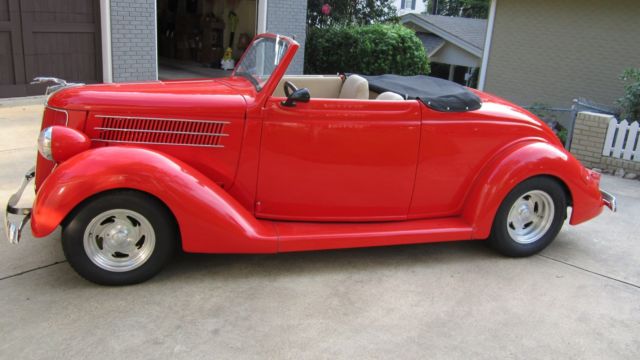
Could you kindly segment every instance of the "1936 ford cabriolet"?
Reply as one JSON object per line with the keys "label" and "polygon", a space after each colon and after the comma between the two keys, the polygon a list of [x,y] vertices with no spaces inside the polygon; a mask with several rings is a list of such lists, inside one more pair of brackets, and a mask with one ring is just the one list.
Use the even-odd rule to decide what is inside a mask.
{"label": "1936 ford cabriolet", "polygon": [[[62,246],[69,263],[81,276],[100,284],[128,284],[146,280],[158,272],[179,245],[187,253],[268,253],[478,239],[485,239],[501,253],[511,256],[528,256],[542,250],[556,237],[567,215],[567,206],[572,207],[570,223],[576,225],[597,216],[605,205],[615,210],[615,198],[599,189],[600,175],[583,167],[560,143],[552,131],[529,112],[491,95],[427,76],[285,76],[285,72],[299,46],[293,39],[265,33],[253,40],[230,77],[221,79],[73,86],[60,89],[48,97],[38,142],[39,150],[36,169],[28,173],[20,190],[9,200],[6,224],[9,240],[17,243],[29,219],[33,236],[42,238],[62,226]],[[35,177],[36,198],[32,208],[17,208],[23,189]]]}

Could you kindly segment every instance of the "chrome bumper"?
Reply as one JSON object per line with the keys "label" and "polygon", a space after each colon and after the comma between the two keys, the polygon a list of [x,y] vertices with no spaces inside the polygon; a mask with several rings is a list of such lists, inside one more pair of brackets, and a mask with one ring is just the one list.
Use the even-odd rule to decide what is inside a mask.
{"label": "chrome bumper", "polygon": [[614,196],[606,191],[602,190],[600,190],[602,198],[603,204],[609,208],[612,212],[616,212],[617,210],[617,205],[615,196]]}
{"label": "chrome bumper", "polygon": [[20,241],[23,228],[30,219],[32,208],[21,208],[17,207],[24,191],[27,186],[35,176],[35,168],[31,168],[25,175],[22,183],[19,189],[9,198],[4,215],[5,232],[10,243],[16,244]]}

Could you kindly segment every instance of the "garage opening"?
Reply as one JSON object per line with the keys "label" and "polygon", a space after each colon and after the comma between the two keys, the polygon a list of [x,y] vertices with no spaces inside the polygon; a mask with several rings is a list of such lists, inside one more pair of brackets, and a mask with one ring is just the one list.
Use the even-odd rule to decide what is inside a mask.
{"label": "garage opening", "polygon": [[187,78],[207,78],[229,76],[230,70],[223,69],[222,60],[225,59],[226,69],[233,68],[234,62],[238,60],[256,33],[258,6],[258,0],[157,0],[158,56],[158,71],[159,79],[164,80]]}

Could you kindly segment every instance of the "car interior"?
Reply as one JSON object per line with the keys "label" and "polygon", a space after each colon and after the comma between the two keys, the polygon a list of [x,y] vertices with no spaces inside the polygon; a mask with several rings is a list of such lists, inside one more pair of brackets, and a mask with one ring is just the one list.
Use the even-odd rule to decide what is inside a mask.
{"label": "car interior", "polygon": [[380,94],[370,90],[368,82],[364,77],[353,74],[344,79],[338,75],[295,75],[291,76],[285,75],[281,80],[274,92],[273,96],[278,97],[285,97],[284,86],[285,82],[290,82],[298,88],[308,88],[312,98],[349,99],[356,100],[370,100],[393,101],[405,100],[402,96],[393,92],[384,92]]}

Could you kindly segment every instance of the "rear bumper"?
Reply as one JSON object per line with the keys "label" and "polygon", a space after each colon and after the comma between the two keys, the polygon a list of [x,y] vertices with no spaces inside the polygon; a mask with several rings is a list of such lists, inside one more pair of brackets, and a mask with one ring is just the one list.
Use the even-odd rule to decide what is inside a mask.
{"label": "rear bumper", "polygon": [[612,212],[616,212],[617,210],[617,205],[615,196],[606,191],[601,189],[601,191],[600,189],[603,204],[609,208]]}
{"label": "rear bumper", "polygon": [[8,239],[10,243],[16,244],[20,241],[23,229],[30,219],[32,208],[23,208],[17,207],[24,191],[27,186],[35,176],[35,168],[31,168],[25,175],[19,189],[9,198],[4,215],[4,222],[7,239]]}

